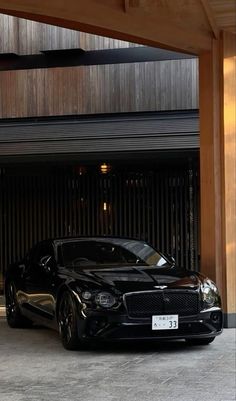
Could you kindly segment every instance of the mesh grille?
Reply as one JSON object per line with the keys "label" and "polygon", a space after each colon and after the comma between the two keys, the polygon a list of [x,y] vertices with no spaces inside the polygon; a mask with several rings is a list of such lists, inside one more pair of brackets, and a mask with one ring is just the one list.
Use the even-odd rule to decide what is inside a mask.
{"label": "mesh grille", "polygon": [[197,293],[177,292],[172,292],[164,291],[162,292],[148,292],[128,294],[125,297],[127,311],[130,317],[138,318],[139,317],[150,317],[156,314],[173,314],[175,313],[181,316],[196,315],[199,311],[199,302]]}

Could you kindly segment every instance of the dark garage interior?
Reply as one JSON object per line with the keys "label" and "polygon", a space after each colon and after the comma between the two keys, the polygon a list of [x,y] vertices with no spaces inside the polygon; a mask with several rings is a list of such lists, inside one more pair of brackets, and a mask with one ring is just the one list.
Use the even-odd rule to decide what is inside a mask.
{"label": "dark garage interior", "polygon": [[[155,247],[174,256],[178,264],[191,269],[198,269],[199,261],[198,241],[199,193],[198,152],[192,152],[180,154],[167,152],[164,157],[161,153],[142,154],[126,160],[108,158],[83,162],[56,162],[7,164],[1,168],[0,183],[0,203],[1,213],[0,236],[2,276],[7,265],[21,258],[37,241],[53,237],[97,235],[111,235],[132,237],[146,240]],[[1,292],[3,292],[3,285],[1,276]]]}

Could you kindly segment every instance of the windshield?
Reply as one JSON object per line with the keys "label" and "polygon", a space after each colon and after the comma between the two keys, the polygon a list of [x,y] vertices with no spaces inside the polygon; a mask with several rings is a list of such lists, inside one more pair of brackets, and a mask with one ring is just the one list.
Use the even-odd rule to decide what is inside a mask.
{"label": "windshield", "polygon": [[157,266],[159,267],[168,265],[168,261],[149,245],[141,241],[117,239],[101,240],[90,239],[92,240],[77,240],[66,242],[61,245],[61,254],[63,265],[68,266],[96,266],[100,267],[106,265],[113,266],[136,265]]}

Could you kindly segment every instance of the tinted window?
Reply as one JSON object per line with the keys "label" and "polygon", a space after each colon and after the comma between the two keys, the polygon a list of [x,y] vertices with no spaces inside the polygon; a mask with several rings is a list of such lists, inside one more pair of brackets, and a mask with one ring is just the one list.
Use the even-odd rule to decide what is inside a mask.
{"label": "tinted window", "polygon": [[117,240],[105,241],[91,240],[73,241],[62,244],[61,249],[63,264],[71,266],[80,266],[122,265],[122,266],[131,264],[134,265],[139,264],[151,266],[159,266],[166,265],[167,261],[157,252],[152,247],[145,243],[140,241],[127,240],[115,239]]}
{"label": "tinted window", "polygon": [[50,255],[50,256],[54,257],[54,253],[53,248],[51,243],[47,242],[42,242],[38,244],[31,250],[29,258],[30,258],[30,263],[33,264],[38,264],[42,257]]}

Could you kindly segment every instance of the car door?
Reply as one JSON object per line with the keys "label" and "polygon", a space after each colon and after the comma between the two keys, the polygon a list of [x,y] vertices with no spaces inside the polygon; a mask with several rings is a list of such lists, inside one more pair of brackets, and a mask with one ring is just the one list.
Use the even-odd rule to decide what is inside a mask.
{"label": "car door", "polygon": [[56,269],[56,262],[52,243],[47,241],[43,241],[36,246],[32,251],[30,255],[29,262],[23,277],[25,294],[25,301],[22,306],[30,313],[42,318],[52,320],[55,314],[55,291]]}

